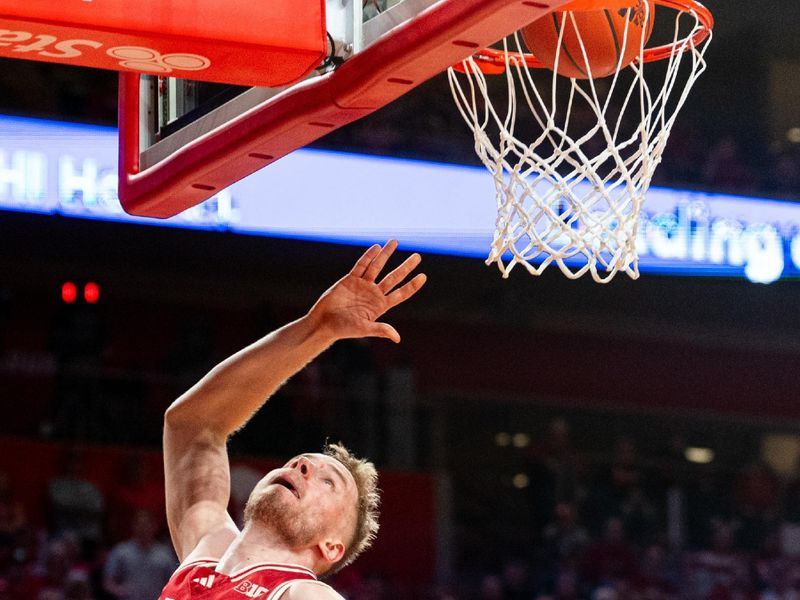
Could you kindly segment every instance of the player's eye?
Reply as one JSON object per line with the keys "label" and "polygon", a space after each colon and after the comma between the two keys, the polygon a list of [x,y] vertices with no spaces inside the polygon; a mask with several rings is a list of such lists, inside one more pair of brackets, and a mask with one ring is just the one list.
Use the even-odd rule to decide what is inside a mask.
{"label": "player's eye", "polygon": [[326,478],[323,480],[325,484],[333,488],[335,485],[332,479],[328,478]]}

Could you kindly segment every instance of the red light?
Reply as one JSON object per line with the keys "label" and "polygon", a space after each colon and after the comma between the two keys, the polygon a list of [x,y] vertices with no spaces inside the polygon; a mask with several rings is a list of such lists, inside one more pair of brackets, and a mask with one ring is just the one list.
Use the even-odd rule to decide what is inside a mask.
{"label": "red light", "polygon": [[63,302],[70,304],[75,302],[77,297],[77,290],[76,286],[73,282],[69,281],[62,284],[61,291],[61,297]]}
{"label": "red light", "polygon": [[84,287],[84,298],[87,303],[92,304],[96,303],[99,299],[100,293],[100,289],[98,285],[93,282],[88,282]]}

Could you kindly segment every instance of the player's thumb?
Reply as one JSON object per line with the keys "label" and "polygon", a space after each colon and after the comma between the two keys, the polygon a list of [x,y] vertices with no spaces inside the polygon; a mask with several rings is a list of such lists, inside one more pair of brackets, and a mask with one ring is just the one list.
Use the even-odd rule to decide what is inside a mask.
{"label": "player's thumb", "polygon": [[389,339],[395,343],[399,343],[401,338],[399,334],[394,327],[386,323],[380,322],[374,322],[370,328],[368,335],[375,337],[381,337]]}

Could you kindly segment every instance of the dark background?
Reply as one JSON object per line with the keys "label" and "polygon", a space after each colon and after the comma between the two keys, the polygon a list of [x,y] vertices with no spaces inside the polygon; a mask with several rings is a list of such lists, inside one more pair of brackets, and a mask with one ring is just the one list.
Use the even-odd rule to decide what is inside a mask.
{"label": "dark background", "polygon": [[[547,493],[559,468],[547,432],[554,420],[565,419],[571,429],[570,451],[583,495],[572,499],[594,540],[601,540],[604,518],[617,512],[613,507],[598,517],[599,495],[612,488],[624,443],[633,443],[640,484],[626,489],[616,508],[623,511],[635,487],[655,508],[658,533],[634,539],[639,551],[657,545],[681,562],[692,552],[713,551],[711,522],[739,523],[736,556],[765,556],[764,540],[791,519],[793,473],[774,471],[764,441],[777,435],[799,440],[800,290],[796,280],[758,287],[741,279],[646,276],[635,282],[621,276],[608,285],[566,280],[554,270],[534,279],[518,271],[507,281],[477,260],[430,255],[422,261],[430,281],[419,297],[390,316],[404,338],[398,348],[381,341],[337,345],[319,361],[319,371],[301,374],[231,446],[239,455],[280,457],[339,436],[389,469],[446,477],[452,487],[452,533],[437,572],[443,587],[429,586],[430,597],[478,597],[488,577],[499,576],[507,598],[516,598],[513,565],[524,562],[530,593],[555,589],[554,574],[566,572],[565,563],[542,557],[543,526],[552,519],[555,499]],[[155,449],[159,446],[160,416],[170,401],[219,359],[303,312],[359,256],[359,248],[8,213],[0,220],[0,396],[5,412],[0,434],[42,441]],[[709,66],[683,110],[656,180],[662,185],[800,200],[800,149],[786,134],[800,123],[800,3],[731,0],[710,5],[718,24],[707,57]],[[320,140],[319,147],[477,165],[469,134],[453,105],[445,78],[437,77],[371,116]],[[1,113],[115,125],[117,74],[35,62],[2,60],[0,66]],[[667,487],[679,479],[687,498],[711,476],[718,512],[695,505],[690,538],[682,550],[665,542]],[[398,374],[411,378],[411,415],[403,422],[414,435],[406,447],[390,441],[396,407],[389,392]],[[771,503],[755,516],[741,499],[754,465],[767,466],[759,481],[777,481]],[[98,305],[63,306],[59,288],[65,280],[99,282],[102,296]],[[403,584],[371,570],[353,588],[353,598],[398,597],[390,586]],[[693,445],[713,448],[716,460],[702,472],[682,459],[682,449]],[[519,448],[497,441],[498,433],[523,433],[530,439]],[[741,587],[756,595],[770,586],[756,577]],[[587,598],[599,582],[584,573],[581,596]],[[764,524],[761,537],[742,537],[753,520]],[[65,366],[75,359],[88,370],[65,375]],[[384,596],[369,596],[364,581],[376,581]],[[528,487],[514,487],[514,475],[528,474]],[[628,587],[617,597],[634,598]]]}

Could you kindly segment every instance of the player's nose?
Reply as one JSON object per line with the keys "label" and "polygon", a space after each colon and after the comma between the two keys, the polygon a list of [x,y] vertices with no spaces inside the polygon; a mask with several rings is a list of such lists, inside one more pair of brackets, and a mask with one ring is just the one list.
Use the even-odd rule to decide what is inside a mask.
{"label": "player's nose", "polygon": [[308,477],[312,475],[314,471],[314,465],[312,461],[305,457],[300,457],[294,466],[304,477]]}

